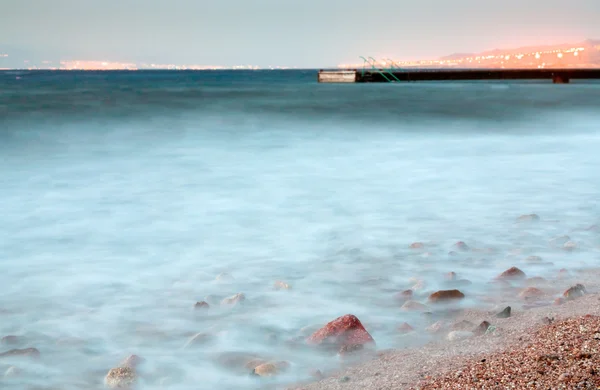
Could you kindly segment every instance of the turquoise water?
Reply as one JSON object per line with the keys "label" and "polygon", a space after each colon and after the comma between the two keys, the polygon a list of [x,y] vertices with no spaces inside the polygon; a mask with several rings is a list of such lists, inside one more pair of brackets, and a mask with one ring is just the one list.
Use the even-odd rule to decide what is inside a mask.
{"label": "turquoise water", "polygon": [[[343,314],[354,313],[365,323],[380,348],[403,347],[428,339],[425,335],[407,340],[396,333],[401,322],[422,323],[420,315],[401,311],[392,294],[412,286],[411,276],[425,281],[428,291],[443,287],[443,273],[453,271],[470,281],[463,306],[483,306],[478,298],[491,278],[514,264],[530,275],[548,276],[563,268],[598,264],[598,233],[571,230],[599,223],[600,159],[600,84],[572,85],[487,83],[329,86],[315,84],[313,73],[254,74],[240,84],[240,74],[168,73],[145,74],[20,74],[1,74],[0,115],[0,266],[0,335],[21,335],[20,347],[37,347],[41,353],[39,361],[0,359],[0,368],[17,365],[24,373],[2,383],[10,388],[100,389],[105,372],[133,352],[147,359],[144,389],[257,388],[263,384],[247,374],[225,370],[217,363],[224,353],[238,351],[291,362],[292,367],[275,383],[307,378],[309,369],[338,365],[338,360],[288,345],[304,326],[321,325]],[[568,255],[548,249],[548,239],[565,234],[580,243],[580,250]],[[449,257],[453,242],[461,240],[475,248],[495,248],[496,252]],[[552,263],[536,267],[508,254],[519,247]],[[183,348],[189,338],[200,331],[212,335],[212,341],[197,348]],[[219,306],[220,299],[244,292],[246,303],[233,309]],[[536,212],[543,220],[534,226],[515,225],[516,216]],[[407,248],[414,241],[435,242],[427,255]],[[206,316],[193,311],[194,302],[205,300],[213,305]],[[291,284],[290,291],[275,291],[272,284],[279,279]],[[216,280],[221,273],[229,273],[233,279]]]}

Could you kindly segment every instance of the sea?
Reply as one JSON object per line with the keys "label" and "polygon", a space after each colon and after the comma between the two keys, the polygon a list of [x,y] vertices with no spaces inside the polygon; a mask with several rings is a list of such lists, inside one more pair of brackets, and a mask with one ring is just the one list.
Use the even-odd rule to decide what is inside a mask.
{"label": "sea", "polygon": [[[376,341],[377,350],[417,347],[432,340],[426,331],[404,336],[397,328],[404,322],[424,330],[427,316],[402,309],[394,294],[413,287],[415,299],[426,304],[428,293],[447,287],[447,272],[456,272],[466,296],[460,307],[489,308],[482,297],[491,294],[490,279],[516,264],[529,276],[550,277],[560,270],[598,266],[600,241],[594,226],[600,222],[600,83],[589,80],[556,86],[550,82],[496,81],[348,84],[318,84],[316,70],[277,71],[0,71],[0,337],[17,336],[2,339],[0,354],[14,349],[37,348],[39,358],[0,355],[0,387],[8,389],[102,389],[107,372],[133,353],[143,359],[139,389],[255,389],[310,380],[315,370],[335,370],[345,359],[304,346],[303,338],[341,315],[356,315]],[[252,358],[286,363],[287,369],[270,378],[256,377],[246,363]],[[578,250],[567,253],[553,249],[549,242],[567,234]],[[537,214],[539,221],[518,222],[519,215]],[[246,298],[235,304],[221,302],[237,293]],[[464,241],[471,250],[461,253],[454,243]],[[524,262],[531,254],[541,257],[541,263]],[[201,300],[211,305],[209,309],[194,309]],[[417,241],[423,248],[410,248]]]}

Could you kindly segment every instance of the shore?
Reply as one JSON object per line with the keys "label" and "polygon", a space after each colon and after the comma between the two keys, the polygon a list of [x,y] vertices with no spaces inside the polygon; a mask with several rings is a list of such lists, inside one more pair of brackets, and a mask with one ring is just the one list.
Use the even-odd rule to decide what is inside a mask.
{"label": "shore", "polygon": [[[423,347],[403,350],[378,351],[376,358],[351,367],[341,367],[339,371],[328,373],[327,378],[318,382],[290,387],[295,390],[374,389],[424,389],[480,388],[484,384],[478,376],[489,378],[488,388],[525,388],[521,380],[539,369],[532,364],[541,356],[556,354],[561,344],[567,341],[567,336],[555,336],[565,334],[575,337],[573,348],[581,349],[581,343],[593,338],[590,334],[600,331],[600,327],[578,334],[573,334],[573,327],[582,328],[578,323],[600,324],[599,318],[583,318],[587,315],[600,315],[600,297],[597,280],[600,275],[600,270],[580,270],[570,274],[567,278],[559,277],[551,283],[555,291],[580,283],[586,286],[587,294],[559,305],[548,299],[537,302],[538,308],[524,302],[520,307],[513,304],[510,318],[497,318],[495,311],[464,310],[456,313],[449,324],[479,324],[486,320],[493,326],[486,334],[448,342],[447,336],[452,325],[441,331],[439,339]],[[560,379],[576,378],[577,367],[556,367],[562,371],[558,375],[566,374]],[[485,369],[479,365],[483,360],[488,361],[503,361],[502,365]],[[558,380],[547,373],[539,377],[552,381]],[[600,385],[600,376],[591,376],[589,380]],[[555,383],[550,388],[574,388]],[[530,382],[528,386],[540,386],[543,382]],[[596,351],[600,349],[600,341],[594,347]],[[504,378],[500,382],[493,378]],[[503,306],[500,300],[498,307]]]}

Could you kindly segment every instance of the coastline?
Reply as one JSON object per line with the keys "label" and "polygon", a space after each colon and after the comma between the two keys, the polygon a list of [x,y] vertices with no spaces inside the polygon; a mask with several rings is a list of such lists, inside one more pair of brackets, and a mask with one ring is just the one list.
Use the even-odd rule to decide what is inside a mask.
{"label": "coastline", "polygon": [[[482,321],[488,321],[497,329],[492,333],[456,341],[449,341],[443,337],[422,347],[399,350],[389,350],[379,351],[376,358],[327,374],[326,378],[317,382],[293,385],[287,390],[381,389],[415,389],[456,388],[452,385],[453,375],[458,380],[462,369],[473,363],[497,354],[524,348],[535,341],[537,332],[568,319],[574,319],[589,315],[600,315],[600,297],[597,280],[600,273],[600,269],[578,271],[575,275],[556,284],[560,287],[573,284],[578,280],[586,286],[588,293],[582,297],[557,305],[547,301],[544,306],[530,308],[514,307],[510,318],[495,318],[494,311],[474,310],[463,310],[451,320],[455,323],[466,321],[478,324]],[[445,384],[443,386],[431,384],[437,379]],[[502,384],[510,387],[510,381]]]}

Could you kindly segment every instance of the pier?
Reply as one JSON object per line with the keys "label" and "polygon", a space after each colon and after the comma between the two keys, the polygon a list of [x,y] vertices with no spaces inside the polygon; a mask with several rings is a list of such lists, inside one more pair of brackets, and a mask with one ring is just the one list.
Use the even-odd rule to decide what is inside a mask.
{"label": "pier", "polygon": [[565,84],[573,80],[600,80],[600,69],[579,69],[575,68],[563,69],[552,69],[548,68],[538,69],[418,69],[402,70],[397,69],[373,69],[331,70],[320,70],[318,74],[318,82],[323,83],[356,83],[379,82],[406,82],[429,81],[461,81],[484,80],[547,80],[557,84]]}

